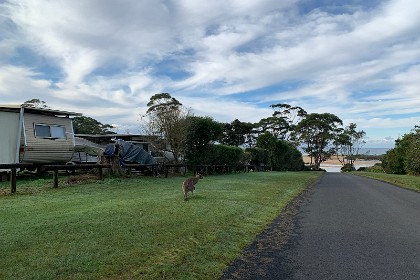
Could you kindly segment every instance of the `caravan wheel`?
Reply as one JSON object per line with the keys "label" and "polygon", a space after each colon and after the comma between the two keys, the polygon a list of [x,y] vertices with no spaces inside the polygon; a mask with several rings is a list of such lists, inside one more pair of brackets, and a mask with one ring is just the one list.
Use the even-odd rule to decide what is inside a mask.
{"label": "caravan wheel", "polygon": [[[66,174],[69,175],[74,175],[76,170],[74,169],[66,169]],[[66,165],[76,165],[76,163],[74,162],[67,162]]]}

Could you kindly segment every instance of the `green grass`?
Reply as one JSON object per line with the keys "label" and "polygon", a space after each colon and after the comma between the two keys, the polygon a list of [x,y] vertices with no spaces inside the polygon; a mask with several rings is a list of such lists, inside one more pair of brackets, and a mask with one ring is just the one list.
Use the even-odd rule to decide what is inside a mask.
{"label": "green grass", "polygon": [[355,172],[354,174],[372,178],[376,179],[397,185],[404,188],[414,190],[420,192],[420,177],[418,176],[405,175],[389,174],[384,173],[362,172]]}
{"label": "green grass", "polygon": [[[279,213],[289,201],[320,176],[320,172],[256,172],[252,173],[206,177],[200,181],[194,194],[187,202],[183,200],[181,185],[183,178],[157,178],[145,177],[126,179],[108,179],[104,181],[52,189],[50,181],[39,182],[33,187],[42,190],[29,194],[0,196],[0,279],[194,279],[218,279],[227,266]],[[27,185],[18,185],[18,190],[28,188],[35,182],[27,181]]]}

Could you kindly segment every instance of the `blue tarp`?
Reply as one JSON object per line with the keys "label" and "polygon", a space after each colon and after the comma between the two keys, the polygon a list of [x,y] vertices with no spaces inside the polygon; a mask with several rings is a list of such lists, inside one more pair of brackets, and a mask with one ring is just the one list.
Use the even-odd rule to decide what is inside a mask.
{"label": "blue tarp", "polygon": [[128,163],[128,162],[132,163],[147,164],[156,164],[157,162],[155,158],[142,148],[134,144],[119,139],[113,144],[108,144],[105,148],[105,155],[118,155],[123,162],[124,163]]}

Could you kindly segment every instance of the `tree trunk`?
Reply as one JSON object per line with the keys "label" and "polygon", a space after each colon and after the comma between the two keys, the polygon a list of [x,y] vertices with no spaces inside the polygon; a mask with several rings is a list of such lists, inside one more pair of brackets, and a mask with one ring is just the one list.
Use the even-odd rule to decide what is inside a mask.
{"label": "tree trunk", "polygon": [[108,164],[112,167],[110,169],[108,168],[103,169],[103,174],[104,176],[108,175],[112,172],[118,176],[124,176],[124,173],[122,169],[121,168],[119,161],[119,156],[101,156],[99,160],[99,163],[102,164]]}

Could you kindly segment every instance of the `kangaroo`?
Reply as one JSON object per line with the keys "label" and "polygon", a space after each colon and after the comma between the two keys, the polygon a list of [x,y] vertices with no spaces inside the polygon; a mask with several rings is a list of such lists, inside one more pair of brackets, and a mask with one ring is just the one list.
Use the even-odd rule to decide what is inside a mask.
{"label": "kangaroo", "polygon": [[199,180],[199,179],[203,179],[203,177],[201,174],[197,173],[197,174],[195,177],[186,179],[183,183],[182,186],[182,188],[184,196],[184,200],[187,200],[188,198],[188,192],[190,192],[193,194],[194,189],[195,191],[195,186]]}

